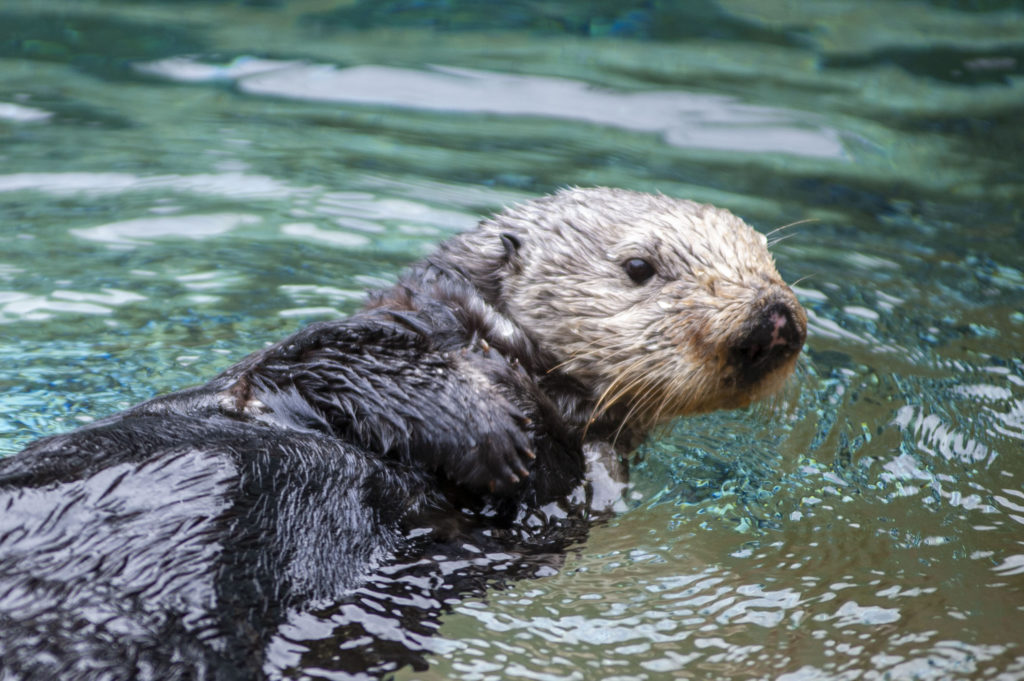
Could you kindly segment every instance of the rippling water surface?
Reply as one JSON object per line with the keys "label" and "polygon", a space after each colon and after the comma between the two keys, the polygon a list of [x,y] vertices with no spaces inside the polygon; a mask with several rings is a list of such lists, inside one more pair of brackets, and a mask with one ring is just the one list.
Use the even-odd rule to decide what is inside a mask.
{"label": "rippling water surface", "polygon": [[[0,452],[11,453],[40,435],[63,431],[154,395],[195,383],[306,322],[350,312],[367,288],[390,282],[403,266],[490,210],[567,185],[614,185],[713,202],[732,209],[763,231],[808,219],[773,236],[778,264],[810,313],[810,336],[804,360],[784,395],[769,405],[683,421],[643,448],[629,509],[532,578],[456,598],[426,633],[401,628],[383,610],[378,629],[402,648],[426,651],[425,662],[397,669],[397,679],[869,679],[1024,678],[1024,7],[1019,2],[707,0],[693,3],[290,2],[11,2],[0,7]],[[339,662],[338,612],[327,609],[289,624],[272,652],[273,671],[293,678],[331,678],[356,671]]]}

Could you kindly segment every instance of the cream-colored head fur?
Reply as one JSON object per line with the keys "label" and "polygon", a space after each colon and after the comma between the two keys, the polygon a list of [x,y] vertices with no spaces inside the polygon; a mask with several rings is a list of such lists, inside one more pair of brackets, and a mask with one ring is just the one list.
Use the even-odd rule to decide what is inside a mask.
{"label": "cream-colored head fur", "polygon": [[[628,422],[645,429],[678,415],[744,406],[777,390],[793,369],[806,329],[806,315],[788,286],[783,282],[767,249],[766,238],[728,211],[696,202],[617,189],[570,189],[505,210],[464,236],[466,246],[492,253],[513,243],[516,249],[501,273],[497,304],[557,360],[557,368],[593,388],[597,416],[614,404],[629,406]],[[778,309],[800,336],[794,350],[762,372],[742,372],[737,366],[737,351],[768,309]],[[632,281],[623,264],[638,258],[653,267],[655,274],[643,282]]]}

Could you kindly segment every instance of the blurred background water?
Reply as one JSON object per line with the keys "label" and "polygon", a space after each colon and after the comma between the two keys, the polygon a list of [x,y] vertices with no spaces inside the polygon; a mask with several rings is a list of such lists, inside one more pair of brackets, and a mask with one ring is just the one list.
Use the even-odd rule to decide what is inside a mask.
{"label": "blurred background water", "polygon": [[[572,549],[558,571],[453,602],[431,639],[395,636],[400,645],[426,649],[428,667],[397,669],[396,679],[1023,679],[1024,661],[1024,3],[1013,0],[741,0],[553,2],[441,0],[64,1],[5,0],[0,15],[0,454],[159,394],[204,380],[242,356],[312,321],[353,311],[367,288],[389,283],[402,267],[491,210],[568,185],[612,185],[691,198],[728,207],[765,232],[804,219],[773,247],[780,269],[810,312],[806,357],[784,396],[768,406],[686,420],[644,447],[631,508]],[[343,678],[330,628],[298,622],[272,658],[273,672],[294,678]]]}

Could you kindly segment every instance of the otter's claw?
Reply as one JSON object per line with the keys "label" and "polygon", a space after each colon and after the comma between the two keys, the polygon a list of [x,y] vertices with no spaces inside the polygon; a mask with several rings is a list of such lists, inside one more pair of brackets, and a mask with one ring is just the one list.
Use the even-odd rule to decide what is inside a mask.
{"label": "otter's claw", "polygon": [[449,472],[449,476],[457,482],[468,487],[482,492],[501,495],[509,495],[529,477],[531,464],[536,458],[528,432],[517,425],[522,417],[510,408],[504,415],[507,419],[502,427],[488,419],[489,433],[477,438],[477,442]]}

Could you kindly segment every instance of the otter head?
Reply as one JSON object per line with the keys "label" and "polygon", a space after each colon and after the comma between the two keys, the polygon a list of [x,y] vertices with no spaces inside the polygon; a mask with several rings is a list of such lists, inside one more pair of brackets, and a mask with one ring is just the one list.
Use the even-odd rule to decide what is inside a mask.
{"label": "otter head", "polygon": [[792,371],[806,336],[806,314],[777,271],[763,235],[726,210],[693,202],[623,190],[601,189],[570,189],[510,209],[484,222],[465,239],[478,262],[490,261],[488,268],[465,268],[487,297],[555,358],[556,368],[590,387],[598,416],[615,405],[633,428],[646,429],[679,415],[745,406],[776,391]]}

